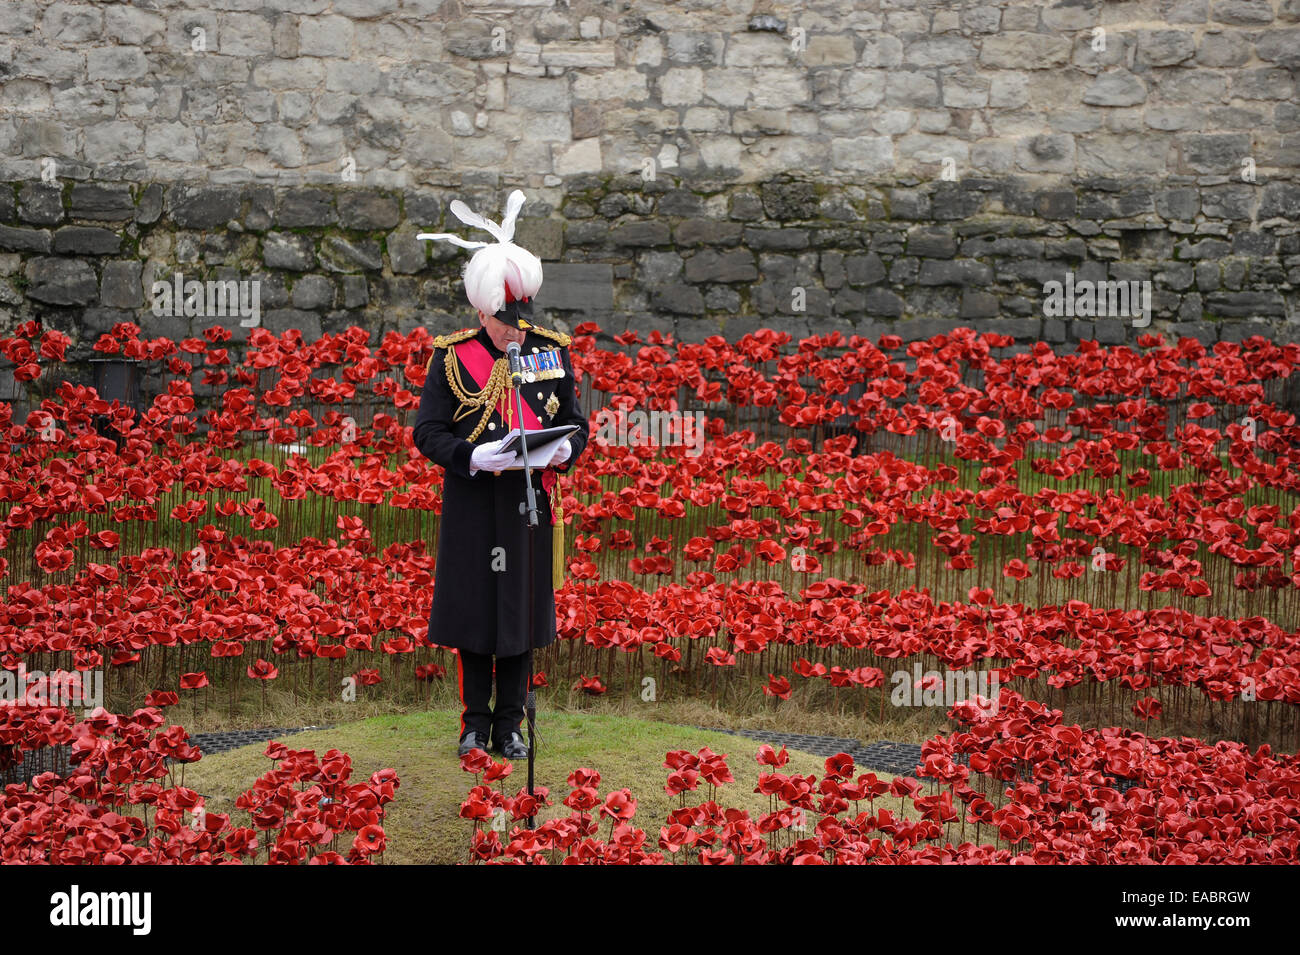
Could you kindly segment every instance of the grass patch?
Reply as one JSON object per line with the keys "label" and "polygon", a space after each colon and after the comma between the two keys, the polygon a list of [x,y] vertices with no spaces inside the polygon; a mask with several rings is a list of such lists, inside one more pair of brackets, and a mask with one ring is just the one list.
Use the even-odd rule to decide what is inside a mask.
{"label": "grass patch", "polygon": [[[352,757],[353,781],[363,780],[376,770],[392,767],[402,782],[383,824],[389,841],[382,860],[388,864],[449,864],[467,861],[472,824],[458,817],[460,805],[475,779],[460,769],[457,755],[458,711],[434,710],[417,713],[376,717],[327,729],[288,735],[281,740],[291,749],[314,749],[319,756],[332,747],[347,752]],[[669,771],[662,765],[666,751],[684,749],[694,752],[705,746],[724,754],[736,780],[718,789],[719,804],[744,808],[755,818],[769,810],[768,797],[753,792],[760,769],[753,757],[760,743],[724,733],[624,717],[560,712],[539,720],[536,785],[549,787],[553,803],[538,818],[568,815],[561,801],[568,792],[567,775],[581,766],[601,772],[601,795],[627,787],[639,801],[634,822],[655,843],[668,812],[680,803],[662,790]],[[267,744],[259,743],[207,757],[185,767],[183,784],[205,795],[208,811],[231,813],[236,823],[247,824],[246,814],[234,808],[234,799],[272,766],[263,753]],[[792,750],[784,773],[824,774],[824,758]],[[520,762],[505,784],[511,795],[526,786],[526,763]],[[899,800],[887,796],[878,803],[897,813]],[[688,797],[691,805],[704,801],[703,783],[701,791]],[[894,777],[876,772],[886,783]],[[600,829],[605,838],[607,822]]]}

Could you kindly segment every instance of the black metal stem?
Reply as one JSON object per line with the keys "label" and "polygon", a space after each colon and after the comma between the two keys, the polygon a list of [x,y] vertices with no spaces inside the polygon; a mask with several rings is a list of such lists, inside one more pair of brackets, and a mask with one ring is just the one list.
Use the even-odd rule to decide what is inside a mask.
{"label": "black metal stem", "polygon": [[[535,718],[536,712],[533,676],[535,629],[535,542],[538,519],[536,492],[532,482],[532,467],[529,458],[523,415],[522,378],[516,375],[513,383],[520,434],[520,442],[525,474],[526,501],[524,505],[528,536],[527,549],[528,599],[528,629],[529,643],[525,711],[528,729],[527,792],[535,800],[534,780],[535,776]],[[535,814],[530,813],[528,820],[528,829],[535,829]]]}

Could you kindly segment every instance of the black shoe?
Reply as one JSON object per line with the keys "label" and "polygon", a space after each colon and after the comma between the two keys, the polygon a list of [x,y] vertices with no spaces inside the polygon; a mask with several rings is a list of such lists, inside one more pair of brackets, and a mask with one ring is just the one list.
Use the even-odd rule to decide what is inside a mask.
{"label": "black shoe", "polygon": [[500,750],[503,757],[513,760],[523,760],[528,758],[528,747],[520,733],[516,731],[511,733],[510,737],[501,745]]}
{"label": "black shoe", "polygon": [[476,748],[487,752],[489,748],[487,734],[481,732],[469,730],[461,739],[458,750],[458,756],[463,757]]}

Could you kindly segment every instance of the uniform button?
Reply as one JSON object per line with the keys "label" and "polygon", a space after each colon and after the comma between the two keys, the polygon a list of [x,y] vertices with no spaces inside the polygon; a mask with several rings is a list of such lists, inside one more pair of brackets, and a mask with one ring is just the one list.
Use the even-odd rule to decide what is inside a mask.
{"label": "uniform button", "polygon": [[491,430],[495,430],[496,425],[495,422],[489,422],[488,425],[488,429]]}
{"label": "uniform button", "polygon": [[539,351],[538,347],[533,347],[531,352],[535,354],[538,353]]}
{"label": "uniform button", "polygon": [[543,393],[538,391],[537,395],[537,399],[539,400],[543,400]]}

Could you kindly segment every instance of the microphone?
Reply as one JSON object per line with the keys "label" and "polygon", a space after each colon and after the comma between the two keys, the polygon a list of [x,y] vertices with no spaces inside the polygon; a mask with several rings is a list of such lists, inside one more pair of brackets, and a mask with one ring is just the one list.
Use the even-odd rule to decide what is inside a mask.
{"label": "microphone", "polygon": [[513,341],[508,343],[506,351],[508,357],[511,380],[511,385],[516,387],[522,383],[523,379],[523,375],[520,360],[520,347],[519,343]]}

